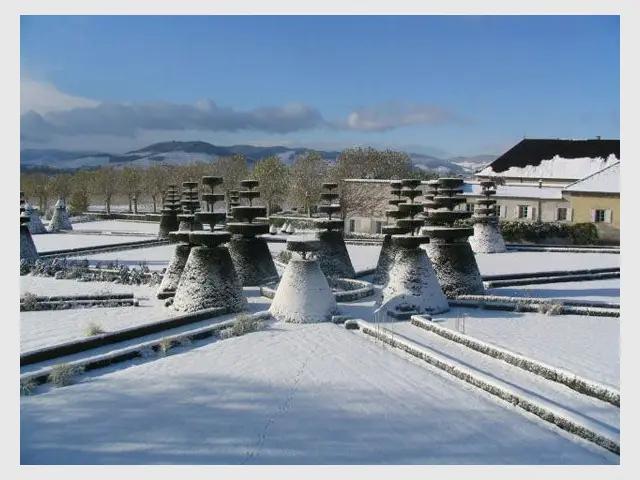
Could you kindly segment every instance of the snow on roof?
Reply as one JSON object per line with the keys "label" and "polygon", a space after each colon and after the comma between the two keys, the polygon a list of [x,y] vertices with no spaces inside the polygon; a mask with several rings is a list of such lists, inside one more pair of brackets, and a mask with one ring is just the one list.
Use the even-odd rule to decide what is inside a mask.
{"label": "snow on roof", "polygon": [[[534,186],[496,185],[496,194],[492,197],[501,198],[533,198],[562,200],[562,189],[558,187],[544,187],[540,188]],[[464,183],[461,188],[464,196],[482,196],[482,186],[476,183]]]}
{"label": "snow on roof", "polygon": [[589,192],[612,193],[620,193],[620,162],[617,162],[582,179],[567,186],[564,190],[571,192]]}
{"label": "snow on roof", "polygon": [[607,158],[597,157],[566,158],[555,155],[554,158],[542,160],[539,165],[527,165],[523,167],[511,167],[503,171],[495,172],[491,165],[477,173],[478,176],[520,177],[538,179],[579,179],[603,169],[619,160],[614,154],[610,154]]}

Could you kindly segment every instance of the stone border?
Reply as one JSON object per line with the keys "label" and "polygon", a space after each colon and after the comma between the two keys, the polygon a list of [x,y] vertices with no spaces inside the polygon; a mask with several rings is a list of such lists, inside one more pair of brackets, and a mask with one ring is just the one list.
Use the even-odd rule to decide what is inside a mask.
{"label": "stone border", "polygon": [[[490,302],[474,300],[466,300],[455,298],[448,299],[450,307],[466,307],[500,311],[514,311],[539,313],[539,305],[545,302],[535,303],[523,303],[518,301],[510,302]],[[607,317],[620,318],[620,310],[613,308],[610,309],[598,307],[586,307],[562,305],[557,314]],[[548,302],[562,304],[561,300],[548,299]]]}
{"label": "stone border", "polygon": [[92,337],[86,338],[26,352],[20,355],[20,367],[58,358],[133,339],[194,323],[227,314],[227,308],[213,308],[178,316],[152,323],[106,333]]}
{"label": "stone border", "polygon": [[[161,351],[161,345],[168,341],[170,345],[170,348],[182,344],[186,341],[195,341],[204,339],[210,337],[231,326],[235,323],[236,318],[232,318],[215,324],[153,340],[124,348],[118,351],[104,353],[88,359],[84,359],[68,362],[69,365],[82,367],[84,371],[96,370],[113,364],[135,359],[133,358],[144,357],[144,351],[151,349],[155,352]],[[38,385],[47,383],[48,377],[54,366],[43,368],[35,372],[26,373],[20,375],[20,382],[33,382]],[[259,319],[267,319],[271,318],[271,314],[267,310],[248,315],[249,317]]]}
{"label": "stone border", "polygon": [[572,300],[551,298],[529,297],[516,297],[492,295],[460,295],[454,298],[456,300],[469,300],[483,302],[507,302],[530,304],[561,303],[564,306],[587,307],[600,307],[605,308],[620,309],[620,304],[618,303],[598,301],[576,300]]}
{"label": "stone border", "polygon": [[63,301],[86,300],[106,300],[129,299],[134,299],[134,293],[113,293],[111,294],[91,294],[71,296],[58,295],[46,296],[34,296],[34,301]]}
{"label": "stone border", "polygon": [[616,254],[620,254],[619,250],[610,249],[592,248],[581,248],[569,247],[565,248],[553,247],[541,247],[533,246],[531,247],[520,245],[517,246],[507,247],[507,251],[519,251],[542,252],[552,252],[575,253],[595,253]]}
{"label": "stone border", "polygon": [[515,353],[509,350],[486,343],[468,335],[456,332],[445,327],[437,325],[431,321],[423,319],[419,314],[410,318],[410,324],[428,331],[448,340],[458,343],[478,352],[500,360],[549,380],[562,384],[579,393],[590,396],[620,408],[620,392],[605,386],[581,377],[571,372],[557,368]]}
{"label": "stone border", "polygon": [[377,331],[375,327],[362,320],[357,320],[359,328],[363,333],[381,341],[429,364],[490,394],[504,401],[535,415],[541,419],[583,439],[593,443],[619,456],[620,452],[620,444],[548,408],[531,401],[512,391],[494,384],[489,378],[453,364],[442,357],[431,354],[411,341],[394,338],[384,328]]}
{"label": "stone border", "polygon": [[585,274],[575,275],[554,276],[548,277],[531,277],[519,279],[484,281],[484,285],[485,289],[502,287],[528,285],[541,284],[570,282],[585,281],[620,278],[620,272],[604,272],[602,273]]}
{"label": "stone border", "polygon": [[[361,287],[352,290],[348,290],[333,292],[336,301],[341,302],[347,302],[357,300],[366,297],[374,295],[374,287],[371,283],[359,280],[339,278],[337,281]],[[275,297],[276,290],[275,286],[277,282],[272,282],[267,284],[260,286],[260,294],[264,297],[271,299]]]}

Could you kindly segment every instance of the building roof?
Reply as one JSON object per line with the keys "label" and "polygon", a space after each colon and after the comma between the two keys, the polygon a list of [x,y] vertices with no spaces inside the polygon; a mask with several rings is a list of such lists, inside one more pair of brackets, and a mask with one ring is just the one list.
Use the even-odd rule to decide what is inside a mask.
{"label": "building roof", "polygon": [[620,193],[620,162],[617,162],[601,170],[582,179],[567,186],[563,191],[574,192],[612,193]]}
{"label": "building roof", "polygon": [[481,176],[491,176],[514,177],[538,179],[542,178],[567,179],[581,179],[604,168],[620,159],[620,140],[600,140],[524,139],[475,175]]}
{"label": "building roof", "polygon": [[[492,198],[524,198],[537,199],[562,200],[562,189],[558,187],[544,187],[509,185],[496,185],[496,193]],[[462,187],[463,192],[462,196],[482,196],[482,186],[476,183],[469,183],[465,182]]]}

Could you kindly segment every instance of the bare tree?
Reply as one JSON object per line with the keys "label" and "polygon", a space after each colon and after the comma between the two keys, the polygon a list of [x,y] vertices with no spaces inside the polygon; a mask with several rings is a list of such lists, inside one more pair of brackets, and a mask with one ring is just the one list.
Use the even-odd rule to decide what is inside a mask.
{"label": "bare tree", "polygon": [[56,175],[51,178],[51,193],[66,203],[67,198],[71,195],[72,191],[72,175],[64,173]]}
{"label": "bare tree", "polygon": [[93,172],[84,170],[79,170],[72,175],[71,180],[72,190],[70,200],[67,206],[70,213],[79,214],[89,209],[92,184],[93,180]]}
{"label": "bare tree", "polygon": [[120,171],[120,184],[123,191],[127,194],[129,212],[138,213],[138,197],[140,193],[142,185],[142,182],[144,175],[139,166],[128,166]]}
{"label": "bare tree", "polygon": [[118,183],[119,173],[112,167],[102,167],[94,172],[92,180],[92,191],[104,200],[105,204],[106,213],[111,213],[111,203],[113,196],[118,190]]}
{"label": "bare tree", "polygon": [[36,198],[38,202],[38,207],[42,215],[44,215],[49,207],[49,202],[51,195],[51,182],[50,177],[41,173],[36,173],[34,174],[29,174],[21,175],[21,188],[25,193],[25,198]]}
{"label": "bare tree", "polygon": [[242,155],[235,155],[228,157],[222,157],[218,159],[213,163],[215,175],[222,177],[224,181],[222,187],[224,191],[235,190],[239,189],[240,181],[248,178],[249,174],[249,169],[247,165],[246,160]]}
{"label": "bare tree", "polygon": [[164,194],[166,191],[169,184],[174,183],[179,184],[176,182],[172,182],[172,169],[167,164],[154,164],[146,171],[141,185],[142,189],[152,201],[153,207],[153,213],[157,213],[158,202],[162,203],[164,200]]}
{"label": "bare tree", "polygon": [[262,202],[267,208],[267,216],[271,215],[274,207],[284,200],[287,192],[289,172],[286,165],[277,157],[273,156],[255,162],[251,177],[260,182],[259,191],[260,189],[260,198]]}
{"label": "bare tree", "polygon": [[316,152],[308,152],[298,157],[293,163],[290,169],[290,180],[289,184],[288,197],[290,201],[295,204],[304,206],[308,216],[311,216],[311,207],[319,202],[323,184],[328,169],[326,163],[320,154]]}
{"label": "bare tree", "polygon": [[[344,182],[345,179],[399,179],[412,177],[411,172],[411,161],[409,155],[403,152],[388,150],[383,151],[372,148],[357,147],[343,150],[337,159],[335,164],[330,170],[329,175],[332,181],[339,184],[340,202],[342,209],[341,213],[344,219],[354,211],[362,212],[375,210],[378,204],[386,198],[386,189],[382,183],[379,188],[372,189],[366,188],[361,188],[351,183]],[[371,212],[368,216],[374,216]]]}

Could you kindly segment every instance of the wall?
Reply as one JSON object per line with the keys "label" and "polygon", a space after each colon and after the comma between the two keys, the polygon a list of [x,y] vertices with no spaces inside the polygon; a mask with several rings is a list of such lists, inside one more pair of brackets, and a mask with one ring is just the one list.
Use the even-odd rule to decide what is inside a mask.
{"label": "wall", "polygon": [[569,192],[565,193],[574,211],[573,223],[582,223],[591,222],[591,210],[596,209],[611,210],[611,223],[596,222],[600,238],[604,240],[619,241],[620,221],[620,199],[619,195]]}

